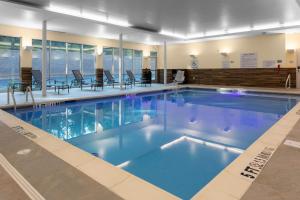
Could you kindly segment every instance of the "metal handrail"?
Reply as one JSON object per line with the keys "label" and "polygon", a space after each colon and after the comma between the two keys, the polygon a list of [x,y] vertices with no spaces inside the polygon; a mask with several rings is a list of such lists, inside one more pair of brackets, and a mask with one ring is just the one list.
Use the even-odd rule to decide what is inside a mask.
{"label": "metal handrail", "polygon": [[7,104],[10,104],[10,96],[11,94],[13,101],[14,109],[16,112],[16,102],[14,94],[14,91],[12,87],[8,87],[7,92]]}
{"label": "metal handrail", "polygon": [[25,93],[26,95],[26,102],[28,102],[28,92],[30,94],[32,101],[34,107],[36,107],[36,105],[32,91],[31,87],[29,86],[27,86],[26,89]]}
{"label": "metal handrail", "polygon": [[289,74],[286,80],[285,84],[285,88],[286,88],[290,89],[291,87],[291,74]]}

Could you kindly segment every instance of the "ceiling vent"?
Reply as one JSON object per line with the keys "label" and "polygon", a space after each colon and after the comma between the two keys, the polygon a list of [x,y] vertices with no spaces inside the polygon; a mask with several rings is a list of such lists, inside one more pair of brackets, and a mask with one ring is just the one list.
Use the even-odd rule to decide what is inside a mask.
{"label": "ceiling vent", "polygon": [[43,8],[49,6],[49,0],[46,1],[42,0],[3,0],[3,1],[17,4],[27,6],[38,8]]}
{"label": "ceiling vent", "polygon": [[156,33],[160,32],[160,30],[156,28],[150,26],[138,25],[134,25],[130,27],[132,28],[145,31],[149,32]]}

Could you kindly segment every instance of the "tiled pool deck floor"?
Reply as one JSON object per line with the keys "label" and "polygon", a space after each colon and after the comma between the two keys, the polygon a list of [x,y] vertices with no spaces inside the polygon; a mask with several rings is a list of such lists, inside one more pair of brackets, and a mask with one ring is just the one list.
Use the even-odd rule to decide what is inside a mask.
{"label": "tiled pool deck floor", "polygon": [[3,168],[0,165],[0,199],[11,200],[28,200],[30,199],[27,195]]}
{"label": "tiled pool deck floor", "polygon": [[[262,172],[254,182],[241,200],[251,200],[255,199],[264,200],[293,200],[300,199],[300,149],[295,147],[288,146],[284,144],[281,144],[268,163]],[[290,140],[300,142],[300,122],[299,120],[287,137],[286,140]]]}
{"label": "tiled pool deck floor", "polygon": [[[177,199],[176,197],[155,187],[120,169],[116,169],[100,159],[96,159],[84,152],[53,137],[46,133],[11,116],[0,110],[0,122],[0,152],[24,177],[39,193],[47,199],[118,199],[122,198],[127,199]],[[193,198],[201,200],[234,200],[241,199],[245,200],[256,199],[264,200],[289,199],[297,199],[299,195],[299,185],[300,175],[299,160],[300,150],[281,144],[286,137],[300,142],[299,123],[300,116],[296,113],[300,108],[300,103],[291,111],[269,130],[243,154],[225,169]],[[124,90],[114,89],[107,89],[103,91],[82,91],[74,89],[68,94],[57,95],[50,92],[46,99],[37,96],[41,94],[36,91],[36,101],[42,102],[55,100],[78,99],[82,97],[94,98],[109,95],[155,91],[172,88],[175,86],[163,86],[157,84],[150,88],[137,87],[133,89]],[[266,146],[279,147],[262,172],[254,182],[240,178],[240,173],[251,159]],[[19,188],[5,173],[0,179],[1,195],[10,194],[10,190],[16,190],[12,199],[16,199],[23,195],[22,191],[17,192]],[[30,139],[13,131],[10,127],[21,125],[26,129],[37,135],[38,139]],[[247,90],[267,92],[281,92],[295,94],[300,94],[299,90],[247,88]],[[32,149],[29,155],[19,155],[15,153],[22,149]],[[192,86],[203,88],[220,88],[220,86]],[[1,94],[1,101],[6,100],[6,94]],[[3,184],[3,180],[10,184]],[[0,167],[0,176],[3,171]],[[292,129],[297,122],[297,125]]]}
{"label": "tiled pool deck floor", "polygon": [[[45,199],[109,199],[116,200],[121,199],[120,197],[68,164],[28,139],[24,136],[18,134],[2,123],[0,123],[1,136],[0,145],[0,152],[11,164],[14,168],[18,170],[22,175]],[[13,195],[14,199],[27,199],[27,194],[22,198],[18,198],[22,195],[20,189],[11,179],[9,184],[4,184],[0,183],[1,187],[0,190],[3,196]],[[24,149],[29,149],[32,151],[27,155],[18,155],[17,152]],[[17,189],[17,191],[12,193],[11,191]]]}
{"label": "tiled pool deck floor", "polygon": [[[81,90],[78,88],[74,88],[70,89],[70,94],[65,90],[58,94],[53,90],[47,90],[47,97],[42,97],[41,91],[34,91],[33,93],[36,103],[47,102],[56,102],[70,100],[79,100],[82,98],[99,98],[107,96],[112,96],[128,94],[135,93],[146,92],[157,91],[165,89],[173,89],[177,87],[173,84],[164,85],[162,84],[152,84],[151,88],[150,86],[145,87],[138,85],[132,88],[127,88],[126,90],[122,90],[118,87],[112,88],[111,86],[107,87],[104,87],[104,90],[98,89],[96,91],[92,90],[88,87]],[[223,88],[241,88],[246,89],[250,91],[273,92],[285,93],[292,94],[296,94],[300,95],[300,89],[268,88],[241,87],[237,87],[212,85],[211,86],[205,85],[184,85],[178,87],[197,87],[201,88],[214,89],[222,87]],[[25,94],[21,92],[15,92],[16,103],[19,105],[27,105],[33,104],[29,96],[27,103],[26,99]],[[11,97],[10,98],[10,104],[8,104],[7,99],[7,94],[8,93],[4,92],[0,94],[0,108],[5,108],[13,105]]]}
{"label": "tiled pool deck floor", "polygon": [[[107,96],[111,96],[122,95],[132,93],[148,92],[166,89],[171,89],[175,87],[174,83],[169,85],[164,86],[163,84],[152,84],[152,87],[148,86],[146,87],[138,85],[134,87],[121,90],[119,87],[112,88],[111,86],[104,87],[104,90],[98,89],[95,91],[90,89],[90,87],[83,88],[83,91],[78,88],[74,88],[70,89],[70,93],[67,92],[67,90],[61,91],[59,95],[53,90],[47,90],[47,97],[42,97],[41,91],[33,91],[34,98],[36,103],[47,102],[57,102],[69,100],[79,100],[82,98],[94,98]],[[16,103],[19,105],[25,105],[32,104],[32,101],[29,95],[27,103],[26,99],[26,95],[21,92],[16,92],[15,95]],[[0,108],[4,108],[8,106],[12,106],[13,104],[12,98],[10,96],[10,104],[8,104],[7,99],[7,92],[3,93],[0,93]]]}

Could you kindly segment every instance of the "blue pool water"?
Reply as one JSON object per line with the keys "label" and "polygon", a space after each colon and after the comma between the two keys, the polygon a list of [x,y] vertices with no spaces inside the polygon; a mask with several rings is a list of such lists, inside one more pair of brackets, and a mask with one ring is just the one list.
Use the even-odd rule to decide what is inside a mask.
{"label": "blue pool water", "polygon": [[68,142],[133,174],[183,199],[189,199],[194,195],[256,140],[294,106],[298,101],[297,97],[282,95],[276,95],[228,93],[223,94],[213,90],[197,90],[187,89],[176,91],[169,91],[140,95],[132,95],[108,99],[90,100],[66,103],[58,106],[35,109],[29,108],[19,109],[16,113],[9,111],[18,117]]}

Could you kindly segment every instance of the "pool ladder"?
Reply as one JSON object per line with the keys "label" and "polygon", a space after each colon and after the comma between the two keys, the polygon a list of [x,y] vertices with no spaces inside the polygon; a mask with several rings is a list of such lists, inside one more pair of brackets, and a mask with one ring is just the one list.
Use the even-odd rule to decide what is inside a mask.
{"label": "pool ladder", "polygon": [[[10,96],[12,97],[14,108],[15,111],[17,106],[15,97],[14,93],[14,89],[12,87],[8,87],[7,94],[7,104],[10,104]],[[32,91],[31,87],[29,86],[27,86],[25,92],[26,98],[26,102],[28,102],[28,95],[29,93],[32,100],[33,106],[36,107],[36,105]]]}
{"label": "pool ladder", "polygon": [[291,87],[291,74],[289,74],[287,78],[285,83],[285,87],[286,89],[290,89]]}
{"label": "pool ladder", "polygon": [[14,91],[12,87],[8,87],[7,92],[7,104],[10,104],[10,95],[13,101],[14,109],[16,112],[16,102],[14,94]]}

